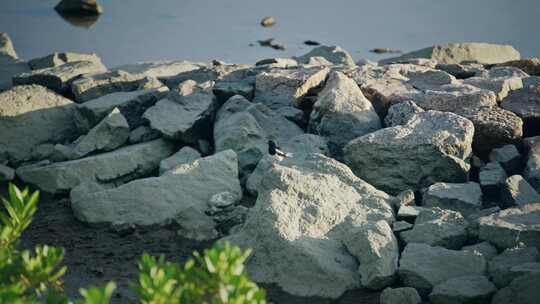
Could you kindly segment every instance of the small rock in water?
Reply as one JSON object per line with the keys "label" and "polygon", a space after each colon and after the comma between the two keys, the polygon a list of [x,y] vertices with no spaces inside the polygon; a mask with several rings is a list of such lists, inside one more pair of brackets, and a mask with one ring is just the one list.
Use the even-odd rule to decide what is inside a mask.
{"label": "small rock in water", "polygon": [[98,15],[102,13],[102,7],[98,4],[96,0],[62,0],[55,8],[58,12],[63,13],[67,13],[79,15]]}
{"label": "small rock in water", "polygon": [[261,21],[261,26],[266,27],[271,27],[275,25],[276,23],[276,21],[274,17],[268,16],[270,17],[264,17]]}
{"label": "small rock in water", "polygon": [[308,40],[304,41],[304,44],[307,45],[312,46],[316,46],[320,45],[320,43],[316,41],[312,40]]}
{"label": "small rock in water", "polygon": [[270,47],[277,50],[285,50],[286,48],[287,47],[283,44],[281,44],[273,41],[276,39],[272,38],[269,38],[271,39],[262,40],[258,40],[259,45],[265,47]]}
{"label": "small rock in water", "polygon": [[378,54],[393,53],[402,53],[402,51],[398,49],[384,48],[373,48],[375,49],[371,49],[370,52]]}

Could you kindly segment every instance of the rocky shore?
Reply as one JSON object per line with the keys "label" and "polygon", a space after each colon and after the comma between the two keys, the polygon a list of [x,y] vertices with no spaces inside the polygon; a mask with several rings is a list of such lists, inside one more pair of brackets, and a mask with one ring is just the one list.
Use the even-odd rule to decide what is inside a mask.
{"label": "rocky shore", "polygon": [[[325,299],[332,302],[354,289],[377,291],[380,303],[539,303],[540,295],[540,59],[522,59],[512,46],[480,43],[445,44],[423,49],[377,63],[363,60],[356,63],[348,52],[336,46],[318,46],[306,54],[292,58],[269,58],[253,64],[204,63],[181,61],[146,62],[106,68],[96,54],[56,53],[26,61],[19,58],[7,34],[0,34],[0,183],[15,180],[53,194],[55,200],[65,199],[78,221],[100,230],[104,227],[120,232],[141,228],[150,231],[174,227],[177,237],[206,244],[220,238],[254,251],[247,264],[250,275],[256,282],[277,287],[291,298],[269,299],[281,303],[295,303],[292,299]],[[268,154],[268,141],[275,141],[287,157]]]}

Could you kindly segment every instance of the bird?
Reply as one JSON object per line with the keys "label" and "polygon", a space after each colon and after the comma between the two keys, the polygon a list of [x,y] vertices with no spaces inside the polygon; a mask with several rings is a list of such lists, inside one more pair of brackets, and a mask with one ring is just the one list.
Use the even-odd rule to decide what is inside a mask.
{"label": "bird", "polygon": [[269,140],[268,143],[268,153],[271,155],[275,155],[280,156],[285,158],[289,156],[284,152],[280,150],[280,149],[273,140]]}

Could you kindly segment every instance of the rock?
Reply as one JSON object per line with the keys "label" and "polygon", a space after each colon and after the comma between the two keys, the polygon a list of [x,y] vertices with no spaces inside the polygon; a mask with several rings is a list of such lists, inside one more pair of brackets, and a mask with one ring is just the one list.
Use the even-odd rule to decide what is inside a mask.
{"label": "rock", "polygon": [[102,13],[102,7],[98,4],[96,0],[63,0],[55,6],[55,10],[62,13],[66,13],[84,16],[91,15],[98,15]]}
{"label": "rock", "polygon": [[262,40],[258,40],[259,45],[263,47],[269,47],[276,50],[284,50],[286,49],[286,45],[282,43],[276,42],[274,38],[270,38],[268,39]]}
{"label": "rock", "polygon": [[399,57],[386,59],[379,61],[379,64],[384,64],[412,58],[422,58],[433,59],[440,63],[450,64],[455,63],[460,63],[466,61],[476,61],[485,64],[491,64],[500,63],[512,60],[517,60],[521,58],[519,52],[509,45],[503,45],[483,43],[450,43],[426,48],[405,54]]}
{"label": "rock", "polygon": [[398,234],[397,233],[405,231],[412,229],[414,225],[409,223],[405,221],[396,221],[398,222],[394,222],[392,229],[394,233]]}
{"label": "rock", "polygon": [[501,208],[496,206],[495,207],[491,207],[489,208],[483,209],[478,212],[468,216],[467,219],[469,222],[469,226],[467,230],[468,230],[469,240],[478,241],[479,241],[479,219],[499,212]]}
{"label": "rock", "polygon": [[340,47],[338,46],[318,46],[306,54],[299,57],[293,58],[300,63],[308,63],[311,57],[322,57],[334,64],[338,65],[355,66],[355,63],[351,55]]}
{"label": "rock", "polygon": [[119,184],[147,175],[157,170],[160,161],[172,154],[174,150],[172,145],[162,140],[156,140],[149,142],[125,147],[118,150],[81,159],[41,166],[39,164],[20,167],[16,170],[17,176],[26,183],[34,184],[44,191],[52,193],[60,193],[69,191],[82,183],[86,183]]}
{"label": "rock", "polygon": [[261,21],[261,26],[266,27],[270,27],[274,25],[275,25],[276,21],[275,18],[270,16],[271,17],[264,17]]}
{"label": "rock", "polygon": [[302,134],[296,136],[292,138],[287,142],[283,146],[283,150],[294,155],[301,154],[305,154],[318,153],[326,156],[330,156],[330,152],[328,148],[328,143],[326,139],[320,136],[312,134]]}
{"label": "rock", "polygon": [[507,249],[502,253],[491,260],[488,265],[488,272],[496,286],[500,288],[504,287],[510,284],[513,279],[520,276],[516,271],[512,271],[511,269],[522,264],[529,263],[538,262],[540,257],[537,248],[517,247],[513,248]]}
{"label": "rock", "polygon": [[381,220],[374,223],[370,223],[360,227],[353,232],[345,239],[344,244],[349,252],[357,258],[360,265],[358,271],[360,273],[362,286],[371,289],[381,289],[393,283],[395,279],[398,266],[399,250],[397,241],[390,227],[386,221]]}
{"label": "rock", "polygon": [[505,182],[501,188],[501,202],[504,206],[508,207],[517,206],[522,206],[527,204],[540,203],[540,194],[520,175],[514,175],[507,178]]}
{"label": "rock", "polygon": [[284,106],[297,106],[301,105],[301,98],[305,95],[312,89],[322,84],[330,70],[326,67],[314,67],[306,68],[300,67],[292,69],[272,69],[259,73],[256,77],[255,85],[254,102],[262,103],[274,110]]}
{"label": "rock", "polygon": [[76,159],[81,157],[76,153],[75,152],[71,146],[68,146],[60,144],[56,144],[53,148],[52,153],[49,157],[51,161],[56,162],[61,162]]}
{"label": "rock", "polygon": [[0,164],[0,182],[4,182],[13,180],[15,177],[15,170],[9,167],[2,164]]}
{"label": "rock", "polygon": [[420,296],[417,291],[413,288],[407,287],[401,287],[399,288],[387,288],[383,290],[380,296],[380,304],[420,304],[421,300]]}
{"label": "rock", "polygon": [[323,57],[319,56],[313,56],[315,57],[310,57],[307,63],[305,63],[305,66],[331,66],[334,64]]}
{"label": "rock", "polygon": [[179,74],[187,72],[196,70],[206,66],[206,64],[194,62],[184,61],[177,60],[179,61],[158,61],[144,62],[119,66],[111,69],[111,71],[116,71],[121,70],[133,74],[142,74],[146,76],[153,77],[161,79],[175,76]]}
{"label": "rock", "polygon": [[0,33],[0,56],[4,55],[12,58],[13,59],[18,59],[18,56],[15,50],[12,42],[11,39],[7,33],[1,32]]}
{"label": "rock", "polygon": [[270,58],[268,59],[264,59],[259,61],[254,65],[259,66],[269,66],[273,68],[287,68],[294,67],[298,65],[298,63],[296,60],[288,58]]}
{"label": "rock", "polygon": [[0,53],[0,92],[4,90],[9,90],[12,86],[12,78],[17,75],[30,72],[30,69],[27,63],[21,60],[15,59],[7,55]]}
{"label": "rock", "polygon": [[462,64],[454,63],[452,64],[437,64],[435,68],[446,72],[452,75],[458,79],[464,79],[472,77],[480,74],[485,71],[483,64],[474,63]]}
{"label": "rock", "polygon": [[498,289],[484,276],[475,275],[473,276],[467,276],[450,279],[442,283],[437,285],[429,296],[431,303],[436,304],[459,303],[468,303],[489,304],[492,296]]}
{"label": "rock", "polygon": [[467,240],[467,230],[468,222],[462,217],[460,213],[449,210],[445,210],[437,208],[433,208],[430,210],[423,210],[417,217],[413,229],[400,233],[400,238],[406,243],[424,243],[433,246],[439,246],[451,249],[460,249]]}
{"label": "rock", "polygon": [[253,99],[254,95],[255,77],[251,77],[238,81],[234,81],[218,80],[213,87],[213,92],[217,99],[219,104],[223,104],[231,97],[235,95],[240,95],[244,97],[249,100]]}
{"label": "rock", "polygon": [[491,78],[475,77],[464,80],[464,83],[469,84],[482,89],[491,91],[496,94],[498,101],[502,101],[512,91],[518,90],[524,87],[521,78],[515,77],[506,78],[504,77]]}
{"label": "rock", "polygon": [[537,303],[540,296],[540,273],[531,273],[533,274],[528,274],[515,279],[510,285],[498,291],[493,298],[491,304],[533,304]]}
{"label": "rock", "polygon": [[426,110],[433,110],[451,112],[461,115],[463,113],[467,111],[474,112],[483,107],[493,107],[497,106],[496,96],[493,92],[486,90],[477,88],[473,86],[465,84],[449,84],[426,90],[423,94],[418,96],[415,100],[420,107]]}
{"label": "rock", "polygon": [[287,107],[281,107],[274,111],[287,119],[293,122],[302,128],[307,128],[308,120],[308,119],[303,111],[295,107],[289,106],[285,106]]}
{"label": "rock", "polygon": [[515,246],[519,242],[523,242],[526,246],[540,248],[540,227],[536,224],[540,222],[540,204],[529,204],[522,207],[503,210],[494,214],[479,218],[478,222],[479,228],[479,238],[489,242],[499,248],[510,248]]}
{"label": "rock", "polygon": [[540,132],[540,85],[532,85],[516,91],[511,92],[501,103],[501,107],[518,115],[524,121],[524,131],[529,134],[538,135]]}
{"label": "rock", "polygon": [[164,159],[160,162],[159,170],[159,174],[162,175],[168,171],[173,169],[180,165],[191,163],[200,158],[201,158],[200,153],[196,150],[188,146],[186,146],[168,158]]}
{"label": "rock", "polygon": [[493,150],[489,155],[490,161],[499,162],[505,170],[508,175],[516,174],[521,171],[523,166],[523,162],[520,153],[514,145],[506,145],[504,146]]}
{"label": "rock", "polygon": [[108,94],[119,92],[129,92],[139,90],[158,88],[163,85],[155,78],[139,74],[135,75],[122,71],[114,71],[101,74],[84,76],[74,81],[71,86],[76,100],[80,103],[84,102],[104,96]]}
{"label": "rock", "polygon": [[462,247],[461,251],[473,252],[482,255],[485,259],[488,262],[498,254],[497,249],[492,245],[488,242],[483,242],[476,244]]}
{"label": "rock", "polygon": [[470,182],[468,183],[457,184],[449,183],[438,183],[431,185],[423,195],[423,206],[432,207],[438,207],[443,209],[447,209],[459,212],[465,217],[475,212],[478,212],[482,207],[482,191],[478,183]]}
{"label": "rock", "polygon": [[144,112],[158,101],[165,97],[169,94],[169,89],[163,86],[159,88],[129,92],[119,92],[106,95],[99,98],[82,103],[77,105],[77,113],[76,122],[80,129],[89,130],[103,119],[109,113],[115,108],[118,108],[122,114],[127,120],[129,125],[132,130],[146,123],[142,117]]}
{"label": "rock", "polygon": [[414,222],[417,217],[421,212],[426,210],[430,210],[429,208],[414,206],[403,205],[399,207],[397,215],[397,219],[402,220],[404,220],[410,222]]}
{"label": "rock", "polygon": [[129,137],[129,143],[132,144],[136,144],[138,143],[150,141],[161,137],[161,133],[146,126],[140,126],[131,131]]}
{"label": "rock", "polygon": [[483,256],[470,252],[450,250],[440,247],[434,247],[424,244],[411,243],[406,246],[400,259],[399,274],[405,286],[414,287],[422,294],[428,294],[432,288],[450,279],[466,276],[479,275],[484,275],[486,271],[486,262]]}
{"label": "rock", "polygon": [[370,102],[365,98],[360,89],[355,82],[340,72],[332,72],[329,76],[324,89],[320,92],[316,102],[313,107],[310,117],[308,129],[312,132],[328,139],[329,143],[337,146],[342,147],[351,140],[363,135],[373,132],[381,128],[381,121]]}
{"label": "rock", "polygon": [[[199,233],[203,230],[210,230],[210,236],[215,224],[204,212],[208,209],[208,203],[213,195],[226,191],[233,193],[239,200],[242,194],[238,178],[237,161],[235,153],[231,151],[225,151],[215,155],[197,160],[191,163],[181,165],[161,176],[136,180],[116,188],[90,193],[72,201],[72,206],[75,216],[81,221],[94,224],[101,223],[122,223],[140,225],[147,225],[164,224],[175,219],[185,232]],[[190,235],[197,238],[200,234]]]}
{"label": "rock", "polygon": [[405,101],[396,104],[390,107],[386,116],[384,119],[385,125],[388,127],[392,127],[400,125],[405,125],[412,118],[417,114],[425,111],[417,105],[414,101]]}
{"label": "rock", "polygon": [[453,76],[443,71],[437,70],[428,69],[426,70],[415,70],[405,73],[405,76],[409,78],[408,83],[414,87],[420,90],[426,90],[436,88],[441,86],[448,85],[457,84],[456,78]]}
{"label": "rock", "polygon": [[484,107],[477,110],[464,112],[459,114],[473,122],[475,131],[473,144],[473,148],[476,154],[480,156],[486,156],[491,150],[508,144],[512,144],[520,140],[523,134],[523,122],[518,116],[511,112],[497,107]]}
{"label": "rock", "polygon": [[6,160],[13,164],[17,164],[30,159],[33,148],[44,143],[55,143],[68,142],[77,138],[80,134],[73,122],[75,111],[73,102],[41,86],[34,85],[30,86],[18,86],[5,92],[0,93],[0,135],[0,162]]}
{"label": "rock", "polygon": [[501,165],[497,162],[490,162],[481,168],[479,175],[479,182],[483,192],[485,196],[491,199],[497,199],[501,192],[501,187],[507,178],[507,174]]}
{"label": "rock", "polygon": [[81,61],[92,62],[98,65],[103,65],[101,59],[94,53],[90,54],[67,52],[63,53],[59,53],[55,52],[46,56],[29,60],[28,64],[32,70],[37,70],[50,68],[57,67],[63,65],[67,63],[71,63]]}
{"label": "rock", "polygon": [[[216,224],[211,217],[207,216],[201,209],[204,209],[204,205],[201,207],[198,206],[190,208],[180,208],[176,206],[172,208],[172,212],[177,212],[178,214],[174,220],[177,223],[182,227],[177,231],[177,235],[183,238],[190,239],[197,241],[206,241],[215,239],[219,237],[219,233],[216,229]],[[165,214],[156,216],[159,218],[167,216]],[[160,222],[165,222],[168,220],[159,219]],[[135,214],[136,217],[141,215]],[[199,203],[195,201],[195,205]],[[133,219],[129,220],[133,222]],[[140,213],[141,211],[136,212]]]}
{"label": "rock", "polygon": [[540,76],[540,58],[526,58],[528,59],[523,59],[505,62],[501,63],[497,66],[508,66],[517,68],[532,76]]}
{"label": "rock", "polygon": [[[251,209],[243,226],[233,234],[225,239],[242,248],[253,248],[253,254],[247,262],[248,273],[256,281],[262,283],[274,283],[290,294],[301,296],[317,296],[327,298],[337,298],[347,290],[359,287],[361,282],[357,260],[362,260],[362,256],[354,256],[343,247],[342,241],[354,239],[356,232],[377,235],[377,231],[369,232],[361,228],[373,229],[377,226],[364,225],[382,220],[392,223],[393,217],[390,203],[391,197],[356,177],[347,166],[318,154],[310,154],[302,156],[287,158],[278,163],[273,164],[264,176],[257,190],[259,194],[255,206]],[[363,265],[362,269],[369,269],[370,265]]]}
{"label": "rock", "polygon": [[60,66],[31,71],[33,72],[16,75],[12,80],[14,85],[23,85],[38,84],[46,87],[61,94],[68,92],[70,87],[71,82],[82,74],[89,74],[102,73],[106,71],[106,67],[95,62],[85,61],[79,61],[75,62],[71,62]]}
{"label": "rock", "polygon": [[539,151],[535,150],[530,150],[523,175],[524,177],[537,192],[540,190],[540,155]]}
{"label": "rock", "polygon": [[100,151],[111,151],[118,148],[128,141],[130,133],[129,125],[127,121],[117,108],[116,108],[97,125],[92,129],[89,132],[82,140],[75,145],[74,152],[79,158],[87,155],[93,152]]}
{"label": "rock", "polygon": [[213,65],[212,67],[202,66],[197,69],[179,73],[177,75],[168,77],[160,77],[160,80],[164,82],[170,89],[176,88],[181,83],[187,80],[192,80],[201,83],[209,81],[213,81],[217,82],[221,80],[225,82],[242,82],[253,83],[253,80],[249,79],[257,74],[258,71],[254,71],[252,65],[240,64],[221,64],[219,65]]}
{"label": "rock", "polygon": [[168,98],[159,101],[144,113],[143,117],[149,121],[151,128],[160,131],[165,137],[191,144],[195,144],[198,139],[206,139],[212,137],[212,123],[217,107],[216,101],[210,87],[212,83],[206,83],[199,85],[193,81],[187,81],[179,85],[178,91],[172,91]]}
{"label": "rock", "polygon": [[352,140],[344,149],[345,161],[352,169],[355,174],[382,190],[395,194],[408,189],[416,190],[437,182],[466,182],[469,166],[464,160],[470,156],[474,127],[470,121],[455,114],[432,111],[416,114],[406,125],[383,129]]}

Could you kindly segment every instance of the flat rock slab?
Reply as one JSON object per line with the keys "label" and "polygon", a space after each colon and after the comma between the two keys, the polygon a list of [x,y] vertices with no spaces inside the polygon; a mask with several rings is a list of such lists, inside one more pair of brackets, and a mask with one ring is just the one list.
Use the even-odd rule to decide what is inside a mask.
{"label": "flat rock slab", "polygon": [[482,207],[482,191],[478,183],[470,182],[468,183],[436,183],[430,186],[424,194],[423,197],[423,205],[429,207],[438,207],[444,209],[448,209],[459,212],[464,216],[466,216],[479,211]]}
{"label": "flat rock slab", "polygon": [[396,104],[390,107],[386,116],[384,119],[385,124],[387,127],[391,127],[406,124],[416,114],[424,112],[424,110],[420,107],[413,101],[405,101]]}
{"label": "flat rock slab", "polygon": [[18,177],[26,183],[30,183],[35,185],[46,192],[55,193],[67,192],[82,183],[97,183],[110,184],[121,183],[132,180],[150,173],[157,169],[161,160],[171,155],[174,151],[174,146],[161,139],[149,142],[126,147],[115,151],[76,160],[51,164],[42,166],[38,165],[31,165],[18,168],[16,172]]}
{"label": "flat rock slab", "polygon": [[82,61],[93,62],[98,65],[102,65],[101,59],[95,54],[89,54],[68,52],[60,53],[55,52],[46,56],[29,60],[28,64],[32,70],[37,70],[56,67],[66,64],[66,63]]}
{"label": "flat rock slab", "polygon": [[461,303],[475,303],[482,304],[480,303],[489,304],[492,296],[497,290],[494,284],[490,282],[488,278],[484,276],[465,276],[463,277],[453,278],[437,285],[429,296],[431,303],[436,304]]}
{"label": "flat rock slab", "polygon": [[76,110],[73,102],[41,86],[33,85],[29,86],[18,86],[0,94],[0,161],[5,160],[15,163],[30,159],[33,148],[44,143],[59,143],[68,142],[77,138],[80,134],[74,123],[74,118]]}
{"label": "flat rock slab", "polygon": [[540,76],[540,58],[527,58],[525,59],[516,60],[505,62],[498,65],[501,66],[508,66],[518,68],[528,74],[532,76]]}

